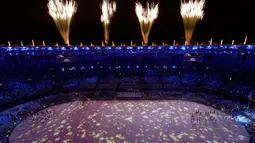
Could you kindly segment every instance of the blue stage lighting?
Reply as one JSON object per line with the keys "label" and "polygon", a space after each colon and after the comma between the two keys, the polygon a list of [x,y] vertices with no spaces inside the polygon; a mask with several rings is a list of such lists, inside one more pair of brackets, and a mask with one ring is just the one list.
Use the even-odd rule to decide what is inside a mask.
{"label": "blue stage lighting", "polygon": [[119,46],[117,47],[116,48],[116,49],[121,50],[123,48]]}
{"label": "blue stage lighting", "polygon": [[93,67],[95,66],[91,66],[91,69],[95,68]]}
{"label": "blue stage lighting", "polygon": [[173,66],[171,67],[175,69],[176,67],[177,66]]}
{"label": "blue stage lighting", "polygon": [[199,47],[195,46],[191,49],[193,50],[197,50],[198,48]]}
{"label": "blue stage lighting", "polygon": [[106,47],[107,50],[111,50],[111,47]]}
{"label": "blue stage lighting", "polygon": [[206,49],[212,49],[212,47],[211,46],[207,46]]}

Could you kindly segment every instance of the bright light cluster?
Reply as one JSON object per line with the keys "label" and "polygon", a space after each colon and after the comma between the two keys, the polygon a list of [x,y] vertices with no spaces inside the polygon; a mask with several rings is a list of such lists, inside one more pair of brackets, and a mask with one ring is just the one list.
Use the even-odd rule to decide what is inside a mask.
{"label": "bright light cluster", "polygon": [[138,2],[139,3],[136,3],[135,11],[136,11],[137,16],[139,20],[139,22],[150,23],[154,21],[158,16],[158,13],[159,9],[158,4],[154,5],[154,3],[151,4],[147,3],[147,8],[143,8],[142,4]]}
{"label": "bright light cluster", "polygon": [[111,2],[108,0],[104,0],[101,6],[102,12],[101,18],[101,22],[108,24],[109,24],[112,17],[115,12],[116,12],[117,6],[115,2]]}
{"label": "bright light cluster", "polygon": [[72,1],[72,0],[64,2],[62,1],[64,0],[49,0],[48,7],[50,16],[54,19],[68,19],[72,18],[73,14],[75,13],[77,9],[77,5],[76,2]]}
{"label": "bright light cluster", "polygon": [[65,42],[65,44],[70,45],[69,38],[70,29],[70,25],[72,17],[76,11],[77,9],[77,7],[76,2],[75,2],[71,0],[70,1],[66,0],[64,3],[63,0],[49,0],[48,7],[49,11],[49,15],[52,17],[62,36]]}
{"label": "bright light cluster", "polygon": [[195,17],[199,19],[202,19],[204,15],[204,11],[203,11],[205,4],[205,0],[189,0],[189,2],[187,2],[181,1],[181,16],[184,18],[195,18]]}

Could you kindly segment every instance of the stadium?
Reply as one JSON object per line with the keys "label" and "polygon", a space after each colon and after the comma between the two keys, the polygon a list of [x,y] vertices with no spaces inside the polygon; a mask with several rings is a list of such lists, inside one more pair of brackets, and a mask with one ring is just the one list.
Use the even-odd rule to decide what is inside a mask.
{"label": "stadium", "polygon": [[[162,8],[160,3],[146,3],[147,8],[140,2],[132,3],[133,13],[129,15],[136,16],[137,23],[136,27],[140,26],[140,37],[133,33],[132,28],[126,28],[128,33],[132,33],[134,41],[127,42],[120,40],[115,43],[110,35],[112,21],[118,6],[122,7],[123,11],[127,10],[126,2],[116,2],[108,0],[103,0],[99,7],[101,11],[101,19],[103,40],[100,46],[92,43],[84,46],[82,42],[70,40],[71,23],[75,13],[83,13],[75,0],[49,0],[47,4],[49,16],[56,26],[59,36],[64,44],[52,43],[54,35],[43,28],[41,32],[45,34],[40,35],[35,31],[35,40],[28,44],[11,42],[19,33],[12,29],[15,33],[7,43],[0,46],[0,143],[40,143],[44,142],[83,143],[165,143],[243,143],[254,142],[255,134],[255,46],[251,41],[247,42],[249,33],[241,44],[229,39],[224,42],[222,36],[217,36],[214,42],[211,37],[210,41],[193,39],[193,35],[198,24],[204,17],[205,4],[205,0],[199,0],[179,1],[180,8],[178,11],[183,25],[181,33],[183,33],[181,40],[173,40],[173,44],[168,44],[159,39],[162,32],[154,32],[155,43],[151,41],[149,36],[154,23],[163,14],[158,11]],[[102,41],[97,31],[90,30],[96,35],[96,41]],[[30,35],[33,28],[28,28],[26,32],[20,35]],[[120,36],[126,35],[125,31],[115,29]],[[21,13],[36,10],[22,8]],[[161,0],[163,8],[168,8],[166,2]],[[49,38],[49,41],[40,40],[40,36]],[[129,18],[124,11],[122,13],[127,21]],[[5,39],[8,35],[2,34],[0,40]],[[42,44],[35,44],[35,41],[42,41]],[[138,39],[142,40],[141,44],[137,44]],[[88,28],[98,27],[94,22],[94,25]],[[92,33],[87,39],[93,39]],[[169,33],[162,34],[168,38]],[[36,9],[37,4],[32,4]],[[89,9],[95,8],[91,5]],[[209,11],[209,16],[213,17]],[[161,27],[162,23],[156,27]],[[29,22],[25,23],[29,26]]]}
{"label": "stadium", "polygon": [[[252,95],[253,91],[254,71],[254,49],[252,45],[223,45],[221,46],[155,46],[79,47],[53,47],[1,47],[1,54],[4,58],[1,62],[1,71],[5,71],[1,76],[1,106],[3,127],[2,135],[8,138],[12,142],[33,142],[46,141],[81,142],[85,141],[92,142],[186,142],[211,142],[215,141],[238,142],[248,142],[250,138],[247,130],[251,132],[249,125],[254,123]],[[206,113],[214,114],[210,118],[204,117]]]}

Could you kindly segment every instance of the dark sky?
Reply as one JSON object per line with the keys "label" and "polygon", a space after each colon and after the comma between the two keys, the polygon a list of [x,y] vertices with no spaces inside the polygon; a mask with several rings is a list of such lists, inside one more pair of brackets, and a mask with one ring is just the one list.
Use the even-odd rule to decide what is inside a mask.
{"label": "dark sky", "polygon": [[[48,14],[47,5],[48,0],[4,0],[1,4],[1,30],[0,44],[6,44],[9,39],[13,43],[19,44],[19,41],[24,41],[24,44],[30,44],[31,39],[35,40],[36,44],[41,44],[42,39],[49,43],[55,43],[56,42],[63,43],[62,39],[52,19]],[[205,10],[205,17],[197,26],[193,39],[201,41],[210,39],[211,37],[218,41],[222,38],[229,42],[233,39],[241,43],[246,35],[248,36],[248,42],[255,42],[255,26],[254,22],[255,18],[254,4],[253,0],[207,0],[207,4]],[[78,3],[78,10],[72,22],[70,38],[71,43],[79,43],[80,40],[85,44],[89,44],[91,40],[93,43],[100,44],[103,37],[103,29],[100,20],[100,15],[101,13],[99,5],[102,0],[76,0]],[[159,0],[160,6],[159,16],[153,25],[149,39],[155,42],[160,43],[164,41],[170,43],[175,39],[179,39],[184,35],[182,22],[180,14],[180,0]],[[142,41],[142,39],[137,18],[135,14],[134,7],[136,0],[116,0],[117,4],[117,11],[112,20],[110,39],[119,42],[130,42],[130,40],[136,41],[136,43]]]}

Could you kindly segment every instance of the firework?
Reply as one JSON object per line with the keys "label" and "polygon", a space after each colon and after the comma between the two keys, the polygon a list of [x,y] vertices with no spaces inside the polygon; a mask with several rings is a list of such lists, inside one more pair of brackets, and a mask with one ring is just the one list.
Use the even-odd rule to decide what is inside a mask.
{"label": "firework", "polygon": [[45,43],[45,41],[42,41],[42,46],[46,46]]}
{"label": "firework", "polygon": [[158,4],[154,5],[153,3],[151,4],[147,3],[147,8],[143,8],[142,4],[140,3],[136,3],[135,11],[139,21],[144,44],[148,44],[148,37],[152,26],[154,22],[157,18],[158,17],[158,13],[159,9]]}
{"label": "firework", "polygon": [[32,38],[32,46],[35,46],[34,40]]}
{"label": "firework", "polygon": [[183,21],[185,33],[186,42],[185,43],[186,45],[190,45],[191,37],[192,39],[193,32],[196,26],[198,21],[202,20],[202,19],[204,15],[204,11],[203,11],[205,4],[205,0],[189,0],[189,2],[187,2],[181,1],[181,10],[180,12],[183,19]]}
{"label": "firework", "polygon": [[248,38],[246,35],[244,42],[244,44],[245,46],[247,42],[247,38]]}
{"label": "firework", "polygon": [[8,47],[11,47],[11,44],[9,40],[8,43]]}
{"label": "firework", "polygon": [[103,0],[102,4],[101,5],[102,12],[101,19],[102,24],[103,22],[104,30],[104,36],[106,45],[108,45],[109,38],[110,26],[111,20],[115,12],[116,12],[117,6],[115,2],[111,2],[108,0]]}
{"label": "firework", "polygon": [[63,38],[65,42],[65,44],[69,45],[70,44],[69,40],[70,26],[72,18],[77,9],[77,3],[71,0],[70,1],[66,0],[65,2],[62,0],[49,0],[48,4],[49,14],[53,19]]}
{"label": "firework", "polygon": [[115,44],[113,40],[112,42],[112,46],[115,46]]}

